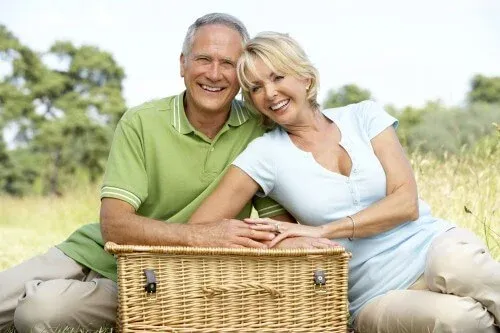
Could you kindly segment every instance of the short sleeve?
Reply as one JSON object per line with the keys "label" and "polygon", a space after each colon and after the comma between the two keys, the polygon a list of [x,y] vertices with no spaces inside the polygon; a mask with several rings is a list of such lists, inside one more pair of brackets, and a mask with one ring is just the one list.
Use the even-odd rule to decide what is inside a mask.
{"label": "short sleeve", "polygon": [[253,199],[252,203],[255,209],[257,210],[259,217],[263,218],[264,217],[272,217],[283,214],[287,212],[284,208],[270,197],[261,197],[257,196]]}
{"label": "short sleeve", "polygon": [[398,120],[392,116],[387,113],[378,103],[371,101],[367,101],[360,103],[361,109],[360,117],[362,117],[361,121],[366,132],[370,140],[379,134],[388,127],[392,126],[396,129],[398,125]]}
{"label": "short sleeve", "polygon": [[107,197],[118,199],[122,200],[130,204],[137,210],[147,197],[148,191],[148,182],[144,159],[143,140],[140,131],[137,127],[132,125],[128,119],[122,119],[116,128],[107,164],[101,191],[101,199]]}
{"label": "short sleeve", "polygon": [[258,183],[262,191],[256,194],[260,196],[267,196],[274,186],[276,180],[275,165],[272,158],[272,154],[269,147],[269,141],[265,135],[252,141],[242,153],[236,158],[232,164],[239,168],[251,177],[254,181]]}

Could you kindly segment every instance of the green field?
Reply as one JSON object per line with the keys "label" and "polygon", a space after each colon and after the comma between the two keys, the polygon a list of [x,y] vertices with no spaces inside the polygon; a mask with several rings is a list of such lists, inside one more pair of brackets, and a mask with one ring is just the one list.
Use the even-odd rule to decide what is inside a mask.
{"label": "green field", "polygon": [[[500,260],[500,179],[499,175],[500,165],[500,158],[497,151],[488,151],[487,145],[483,150],[480,146],[473,151],[467,151],[460,154],[438,159],[433,157],[417,154],[410,156],[418,184],[420,196],[431,205],[434,215],[450,220],[475,232],[486,241],[494,257]],[[0,197],[0,233],[2,241],[0,245],[0,269],[5,269],[45,250],[49,247],[63,240],[77,227],[86,223],[98,221],[99,201],[99,185],[76,188],[62,197],[28,197],[22,198]],[[465,207],[471,212],[467,213]]]}

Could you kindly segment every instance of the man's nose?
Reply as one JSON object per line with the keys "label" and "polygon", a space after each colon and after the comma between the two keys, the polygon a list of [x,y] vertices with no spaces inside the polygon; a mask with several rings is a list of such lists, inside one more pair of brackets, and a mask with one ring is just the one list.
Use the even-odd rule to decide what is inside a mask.
{"label": "man's nose", "polygon": [[219,65],[217,62],[213,62],[211,65],[209,70],[207,74],[208,78],[213,81],[217,81],[220,80],[222,75],[220,66]]}

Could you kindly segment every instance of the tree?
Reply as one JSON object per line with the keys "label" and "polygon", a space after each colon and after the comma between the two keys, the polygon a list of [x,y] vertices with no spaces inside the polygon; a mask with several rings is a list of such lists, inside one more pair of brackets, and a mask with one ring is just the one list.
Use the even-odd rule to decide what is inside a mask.
{"label": "tree", "polygon": [[[63,41],[55,42],[47,52],[39,54],[20,43],[5,27],[0,25],[0,60],[10,65],[12,72],[0,79],[0,130],[6,127],[15,132],[14,141],[17,150],[27,150],[35,159],[37,176],[41,177],[45,185],[44,191],[48,193],[59,193],[63,178],[74,174],[77,169],[86,169],[91,180],[95,180],[103,171],[114,127],[125,110],[125,104],[122,94],[122,81],[125,77],[123,69],[116,63],[111,54],[87,45],[76,47],[71,42]],[[15,187],[3,186],[3,190],[15,194],[20,193],[10,190]],[[56,69],[46,64],[58,62]]]}
{"label": "tree", "polygon": [[323,108],[332,108],[344,106],[349,104],[356,103],[369,99],[371,99],[371,95],[370,91],[361,88],[354,84],[348,84],[343,86],[337,91],[333,90],[333,89],[329,91],[326,99],[323,104]]}
{"label": "tree", "polygon": [[477,75],[472,78],[471,83],[471,89],[468,95],[468,99],[470,103],[482,102],[491,104],[496,103],[500,104],[500,77],[488,77],[481,75]]}

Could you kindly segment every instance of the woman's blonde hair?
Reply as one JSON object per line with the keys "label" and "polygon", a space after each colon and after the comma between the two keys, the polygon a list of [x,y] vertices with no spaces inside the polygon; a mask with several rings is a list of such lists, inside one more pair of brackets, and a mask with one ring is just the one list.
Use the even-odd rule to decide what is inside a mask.
{"label": "woman's blonde hair", "polygon": [[[250,80],[249,76],[257,77],[256,72],[255,61],[259,59],[265,63],[273,72],[286,75],[291,75],[303,79],[309,79],[311,83],[308,89],[306,99],[314,110],[320,109],[317,100],[317,96],[319,85],[319,74],[317,70],[311,63],[302,47],[292,38],[287,34],[275,32],[261,32],[253,38],[248,41],[237,64],[237,69],[238,79],[241,86],[244,100],[251,108],[256,109],[251,99],[250,92],[254,85]],[[263,116],[263,124],[269,126],[273,124],[268,118]]]}

